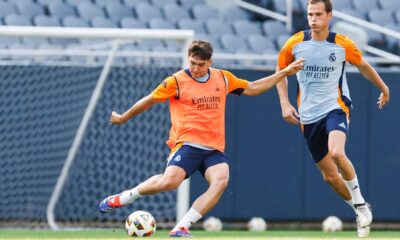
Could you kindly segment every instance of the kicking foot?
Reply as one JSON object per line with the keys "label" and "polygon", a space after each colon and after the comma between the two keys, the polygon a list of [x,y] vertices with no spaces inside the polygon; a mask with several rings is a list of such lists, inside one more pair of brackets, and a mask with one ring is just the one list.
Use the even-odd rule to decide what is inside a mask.
{"label": "kicking foot", "polygon": [[182,227],[175,231],[171,231],[169,234],[169,237],[185,237],[189,238],[192,237],[192,236],[187,228]]}
{"label": "kicking foot", "polygon": [[117,208],[119,208],[123,206],[120,202],[120,194],[116,194],[118,195],[113,195],[106,198],[101,202],[98,208],[98,210],[102,213],[108,213],[112,211]]}

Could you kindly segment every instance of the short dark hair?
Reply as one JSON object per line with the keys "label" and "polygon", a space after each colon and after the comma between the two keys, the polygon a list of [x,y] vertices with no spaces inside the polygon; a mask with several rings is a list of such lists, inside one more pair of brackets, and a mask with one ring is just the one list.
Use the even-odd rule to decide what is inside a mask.
{"label": "short dark hair", "polygon": [[333,7],[332,4],[331,0],[308,0],[307,6],[311,4],[316,4],[321,2],[322,3],[325,5],[325,9],[327,13],[332,12]]}
{"label": "short dark hair", "polygon": [[213,48],[211,44],[211,43],[201,40],[195,40],[190,43],[188,51],[188,56],[193,56],[198,57],[202,60],[207,60],[211,59],[213,52]]}

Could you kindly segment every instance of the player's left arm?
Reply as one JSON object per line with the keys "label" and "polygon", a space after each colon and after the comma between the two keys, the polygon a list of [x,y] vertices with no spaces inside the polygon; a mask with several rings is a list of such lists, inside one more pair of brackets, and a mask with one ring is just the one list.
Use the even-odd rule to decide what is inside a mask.
{"label": "player's left arm", "polygon": [[287,67],[276,72],[272,75],[262,78],[252,82],[249,82],[248,86],[243,92],[243,94],[250,96],[255,96],[269,90],[282,80],[286,78],[286,77],[294,74],[303,69],[303,64],[304,60],[300,58],[288,65]]}
{"label": "player's left arm", "polygon": [[386,105],[387,105],[390,99],[390,93],[389,88],[384,82],[377,72],[376,71],[368,62],[363,59],[361,59],[360,63],[356,64],[355,65],[363,76],[368,80],[374,84],[381,92],[377,102],[379,108],[381,109]]}

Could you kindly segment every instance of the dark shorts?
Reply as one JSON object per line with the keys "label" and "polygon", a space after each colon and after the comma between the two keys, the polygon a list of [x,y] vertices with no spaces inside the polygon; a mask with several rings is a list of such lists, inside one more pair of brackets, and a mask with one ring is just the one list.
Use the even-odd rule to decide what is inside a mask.
{"label": "dark shorts", "polygon": [[206,150],[194,147],[187,145],[182,145],[181,147],[169,156],[167,166],[176,166],[180,167],[184,169],[186,173],[186,179],[198,170],[204,177],[206,170],[210,167],[220,163],[228,163],[228,160],[225,154],[217,150]]}
{"label": "dark shorts", "polygon": [[344,132],[347,136],[348,130],[348,122],[346,114],[342,109],[336,109],[328,113],[326,117],[314,123],[304,125],[304,136],[307,142],[308,148],[311,153],[312,157],[316,163],[323,159],[328,153],[328,136],[331,131],[338,130]]}

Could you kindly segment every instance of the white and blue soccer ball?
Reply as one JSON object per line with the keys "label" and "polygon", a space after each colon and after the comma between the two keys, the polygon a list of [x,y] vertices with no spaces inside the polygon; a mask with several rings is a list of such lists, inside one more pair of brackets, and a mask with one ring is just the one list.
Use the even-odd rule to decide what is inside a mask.
{"label": "white and blue soccer ball", "polygon": [[223,229],[223,225],[222,221],[218,218],[214,217],[208,217],[203,223],[203,229],[207,231],[221,231]]}
{"label": "white and blue soccer ball", "polygon": [[135,211],[128,216],[126,220],[125,225],[128,235],[132,237],[147,237],[152,235],[156,230],[156,222],[153,216],[149,213],[145,211]]}
{"label": "white and blue soccer ball", "polygon": [[341,220],[338,217],[334,216],[328,216],[322,223],[322,230],[325,232],[334,232],[343,230],[343,224]]}
{"label": "white and blue soccer ball", "polygon": [[259,217],[252,217],[247,224],[247,229],[250,231],[263,231],[267,230],[267,224],[265,220],[263,218]]}

